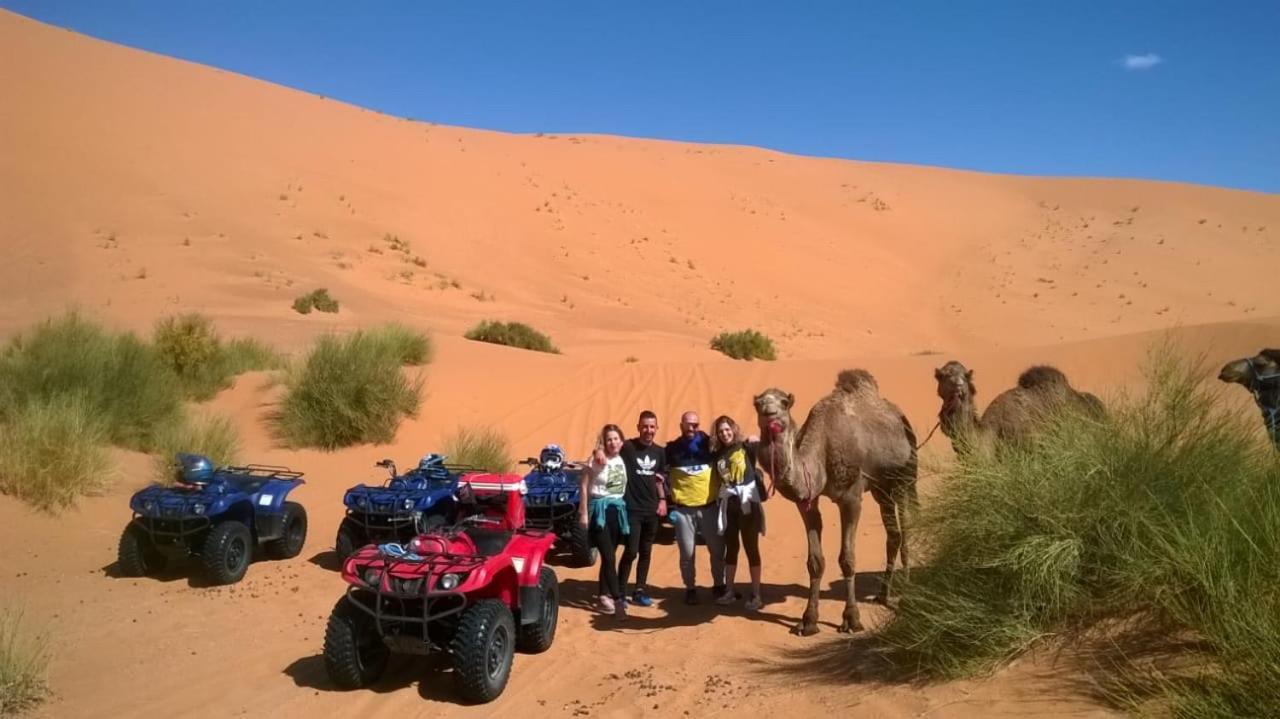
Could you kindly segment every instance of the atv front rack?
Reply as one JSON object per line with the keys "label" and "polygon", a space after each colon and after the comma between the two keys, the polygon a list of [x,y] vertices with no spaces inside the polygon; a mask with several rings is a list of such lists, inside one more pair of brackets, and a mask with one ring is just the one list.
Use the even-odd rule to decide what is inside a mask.
{"label": "atv front rack", "polygon": [[[363,582],[369,570],[378,571],[376,586],[366,581],[364,586],[352,586],[347,589],[346,598],[354,606],[373,618],[379,634],[386,641],[397,642],[402,650],[425,653],[432,649],[442,649],[431,641],[428,630],[431,623],[462,612],[467,606],[466,595],[456,589],[444,590],[436,587],[441,577],[448,573],[468,574],[484,564],[486,557],[445,552],[431,552],[414,559],[381,554],[382,563],[380,568],[373,564],[366,565],[360,577]],[[404,634],[393,630],[405,624],[420,626],[420,643],[415,639],[413,645],[403,644]],[[466,581],[464,576],[459,578],[459,586]],[[420,609],[413,605],[420,601]]]}

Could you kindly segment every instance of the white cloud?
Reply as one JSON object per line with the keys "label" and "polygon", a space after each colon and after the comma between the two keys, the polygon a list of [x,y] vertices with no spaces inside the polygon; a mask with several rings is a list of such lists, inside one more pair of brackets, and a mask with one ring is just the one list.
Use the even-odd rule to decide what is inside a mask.
{"label": "white cloud", "polygon": [[1135,55],[1131,54],[1127,55],[1123,58],[1122,63],[1126,69],[1131,71],[1140,70],[1148,70],[1163,62],[1163,58],[1159,55],[1154,53],[1149,53],[1141,55]]}

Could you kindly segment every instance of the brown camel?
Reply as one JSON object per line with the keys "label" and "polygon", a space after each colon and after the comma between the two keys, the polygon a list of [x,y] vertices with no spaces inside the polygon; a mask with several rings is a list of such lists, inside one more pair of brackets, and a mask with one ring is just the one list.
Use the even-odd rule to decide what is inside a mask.
{"label": "brown camel", "polygon": [[1042,427],[1050,411],[1068,403],[1087,416],[1100,418],[1106,414],[1104,404],[1095,395],[1073,389],[1064,374],[1054,367],[1043,365],[1030,367],[1019,376],[1017,387],[997,395],[979,418],[976,408],[976,387],[973,382],[973,372],[954,360],[936,369],[937,392],[943,403],[939,416],[939,424],[944,434],[950,438],[957,453],[962,455],[974,446],[987,446],[1025,441]]}
{"label": "brown camel", "polygon": [[1220,370],[1219,379],[1224,382],[1240,384],[1250,391],[1262,413],[1267,432],[1277,450],[1280,450],[1280,349],[1262,349],[1255,357],[1238,359],[1228,363]]}
{"label": "brown camel", "polygon": [[864,370],[846,370],[839,373],[835,390],[815,404],[802,427],[797,427],[790,412],[795,396],[772,387],[753,398],[761,433],[760,459],[781,494],[798,505],[808,536],[809,600],[802,619],[792,632],[808,636],[818,632],[818,598],[825,565],[821,545],[822,518],[816,500],[824,495],[838,505],[841,522],[840,566],[846,588],[846,604],[839,632],[852,632],[862,630],[855,598],[855,538],[864,492],[869,490],[880,508],[887,536],[887,565],[877,600],[887,602],[896,557],[900,555],[904,571],[908,569],[907,529],[909,510],[916,505],[917,458],[914,431],[900,409],[880,396],[875,378]]}

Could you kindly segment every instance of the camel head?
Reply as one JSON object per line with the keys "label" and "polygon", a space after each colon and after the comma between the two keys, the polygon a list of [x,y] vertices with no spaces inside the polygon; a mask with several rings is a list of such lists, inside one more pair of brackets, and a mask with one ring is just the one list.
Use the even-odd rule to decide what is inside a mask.
{"label": "camel head", "polygon": [[1223,382],[1239,384],[1253,391],[1257,383],[1270,377],[1280,377],[1280,349],[1263,349],[1253,357],[1237,359],[1224,365],[1219,374],[1218,379]]}
{"label": "camel head", "polygon": [[941,367],[935,369],[935,379],[937,383],[937,395],[946,403],[967,399],[971,400],[976,393],[976,388],[972,382],[973,372],[957,361],[951,360]]}
{"label": "camel head", "polygon": [[794,395],[776,388],[770,388],[753,398],[753,403],[757,413],[757,417],[762,440],[771,442],[794,428],[794,422],[789,411],[794,404]]}
{"label": "camel head", "polygon": [[934,370],[937,383],[937,395],[944,401],[939,414],[940,426],[946,436],[955,439],[961,425],[974,425],[978,419],[975,405],[976,387],[972,381],[973,372],[957,361],[953,360]]}

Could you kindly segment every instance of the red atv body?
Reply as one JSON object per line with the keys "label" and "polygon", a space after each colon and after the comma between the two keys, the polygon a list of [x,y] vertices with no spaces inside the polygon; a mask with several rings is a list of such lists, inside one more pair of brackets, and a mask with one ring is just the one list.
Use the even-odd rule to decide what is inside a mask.
{"label": "red atv body", "polygon": [[458,496],[461,522],[416,536],[407,547],[390,544],[363,547],[345,561],[341,575],[350,586],[332,611],[325,637],[324,660],[330,677],[343,688],[363,687],[380,677],[391,652],[416,653],[446,652],[453,656],[457,690],[467,701],[490,702],[506,688],[515,651],[544,652],[554,639],[558,610],[558,581],[553,569],[543,563],[556,537],[549,532],[524,528],[523,479],[517,475],[469,474],[460,478]]}

